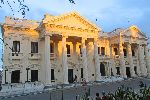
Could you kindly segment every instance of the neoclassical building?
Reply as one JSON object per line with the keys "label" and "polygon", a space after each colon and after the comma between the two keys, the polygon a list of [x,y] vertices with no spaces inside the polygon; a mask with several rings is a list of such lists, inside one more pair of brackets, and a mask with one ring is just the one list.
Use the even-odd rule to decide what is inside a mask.
{"label": "neoclassical building", "polygon": [[87,82],[92,81],[100,81],[103,76],[114,76],[119,75],[123,77],[136,77],[140,76],[145,77],[150,76],[150,61],[148,49],[148,39],[144,33],[140,31],[138,27],[134,25],[130,27],[125,29],[119,28],[113,31],[108,33],[104,33],[101,28],[97,27],[97,26],[75,12],[72,12],[67,14],[56,16],[46,14],[41,22],[31,20],[14,18],[10,17],[6,17],[5,21],[2,25],[2,29],[4,41],[3,68],[3,73],[2,84],[13,83],[18,83],[33,82],[38,81],[44,83],[45,85],[56,84],[67,84],[72,83],[75,75],[76,75],[79,82],[85,79]]}

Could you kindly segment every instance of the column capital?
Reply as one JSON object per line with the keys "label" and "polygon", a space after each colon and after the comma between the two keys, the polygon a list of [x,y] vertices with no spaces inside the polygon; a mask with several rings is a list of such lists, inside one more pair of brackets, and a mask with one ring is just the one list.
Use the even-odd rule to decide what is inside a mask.
{"label": "column capital", "polygon": [[112,48],[114,46],[112,44],[108,44],[110,45],[108,46]]}
{"label": "column capital", "polygon": [[98,41],[98,37],[94,37],[94,41]]}
{"label": "column capital", "polygon": [[66,35],[62,35],[62,38],[68,38],[68,36]]}
{"label": "column capital", "polygon": [[44,36],[52,36],[52,32],[47,31],[49,30],[44,30]]}
{"label": "column capital", "polygon": [[82,40],[87,40],[87,37],[82,37]]}

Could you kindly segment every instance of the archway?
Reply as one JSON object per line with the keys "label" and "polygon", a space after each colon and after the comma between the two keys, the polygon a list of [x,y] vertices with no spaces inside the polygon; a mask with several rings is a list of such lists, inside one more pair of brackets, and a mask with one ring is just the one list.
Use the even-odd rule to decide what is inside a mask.
{"label": "archway", "polygon": [[101,76],[105,76],[106,75],[105,70],[105,65],[102,63],[100,63],[100,70]]}

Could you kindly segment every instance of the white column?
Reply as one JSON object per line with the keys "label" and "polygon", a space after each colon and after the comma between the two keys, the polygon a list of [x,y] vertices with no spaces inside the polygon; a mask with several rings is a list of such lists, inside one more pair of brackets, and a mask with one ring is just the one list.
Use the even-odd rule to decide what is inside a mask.
{"label": "white column", "polygon": [[122,43],[123,42],[119,43],[120,57],[120,68],[121,76],[126,78],[127,77],[126,74],[126,69],[125,64],[124,55]]}
{"label": "white column", "polygon": [[100,65],[98,52],[97,39],[98,38],[94,38],[94,51],[95,65],[95,71],[96,81],[100,81],[101,77],[100,69]]}
{"label": "white column", "polygon": [[66,36],[62,36],[62,60],[63,74],[63,82],[64,84],[68,84],[68,70],[67,57],[67,52],[66,43],[66,39],[67,37]]}
{"label": "white column", "polygon": [[83,71],[83,77],[85,78],[86,82],[90,81],[88,79],[88,73],[87,60],[86,50],[85,41],[87,39],[83,38],[82,37],[81,44],[82,48],[81,46],[82,52],[82,57]]}
{"label": "white column", "polygon": [[117,74],[117,69],[116,71],[114,60],[112,52],[112,46],[110,44],[110,67],[112,68],[112,72],[115,77]]}
{"label": "white column", "polygon": [[141,73],[142,76],[147,76],[147,71],[144,58],[144,47],[141,45],[139,45],[139,62]]}
{"label": "white column", "polygon": [[131,77],[135,77],[135,74],[133,62],[132,53],[131,44],[129,42],[127,45],[128,57],[130,68]]}
{"label": "white column", "polygon": [[45,35],[45,70],[44,68],[45,72],[45,85],[51,85],[51,69],[50,56],[50,35]]}
{"label": "white column", "polygon": [[137,46],[136,51],[137,64],[137,75],[140,76],[141,76],[141,71],[139,61],[138,57],[139,59],[139,46]]}
{"label": "white column", "polygon": [[145,48],[145,52],[146,62],[147,69],[148,77],[150,77],[150,58],[148,50],[148,46],[146,44]]}

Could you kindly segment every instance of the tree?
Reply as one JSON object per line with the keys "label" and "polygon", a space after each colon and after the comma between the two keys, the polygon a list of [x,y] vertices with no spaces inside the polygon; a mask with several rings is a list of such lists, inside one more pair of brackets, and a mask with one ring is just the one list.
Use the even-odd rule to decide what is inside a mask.
{"label": "tree", "polygon": [[[19,7],[18,12],[22,12],[20,13],[23,15],[23,19],[25,16],[27,11],[29,11],[29,9],[27,5],[25,5],[24,0],[15,0],[11,1],[14,3],[12,4],[11,5],[9,0],[0,0],[0,2],[2,5],[7,4],[10,8],[13,13],[14,10],[12,6],[13,4],[18,3],[19,3]],[[1,6],[0,6],[1,9],[3,7]],[[14,16],[14,13],[13,14]]]}
{"label": "tree", "polygon": [[[10,0],[0,0],[0,4],[3,4],[1,5],[7,4],[10,8],[13,13],[14,10],[12,6],[13,4],[18,3],[19,3],[19,8],[18,12],[21,12],[22,16],[23,14],[23,19],[25,16],[27,11],[29,11],[29,7],[26,5],[25,4],[24,0],[15,0],[11,1],[14,3],[12,4],[11,5]],[[75,4],[75,1],[73,0],[69,0],[70,3]],[[3,7],[0,5],[0,9],[1,8]],[[14,13],[13,14],[14,16]]]}

